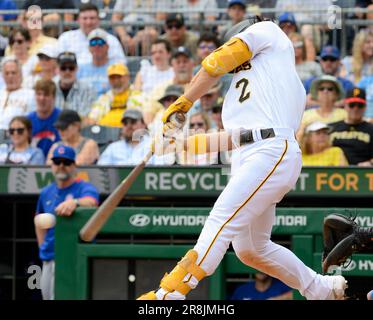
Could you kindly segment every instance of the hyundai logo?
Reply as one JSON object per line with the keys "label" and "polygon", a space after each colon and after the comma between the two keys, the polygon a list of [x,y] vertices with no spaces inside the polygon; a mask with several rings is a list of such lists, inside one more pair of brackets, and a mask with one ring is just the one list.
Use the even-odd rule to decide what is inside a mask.
{"label": "hyundai logo", "polygon": [[146,215],[142,214],[136,214],[132,216],[131,216],[129,220],[130,224],[136,227],[142,227],[147,226],[150,222],[150,217]]}

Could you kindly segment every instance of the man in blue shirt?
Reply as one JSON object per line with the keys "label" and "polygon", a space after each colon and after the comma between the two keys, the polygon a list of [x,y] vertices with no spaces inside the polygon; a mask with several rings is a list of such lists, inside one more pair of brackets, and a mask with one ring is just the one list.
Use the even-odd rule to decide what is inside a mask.
{"label": "man in blue shirt", "polygon": [[258,271],[255,275],[255,281],[250,281],[243,285],[238,287],[231,298],[231,300],[292,300],[292,289],[284,284],[280,280],[273,278],[266,274]]}
{"label": "man in blue shirt", "polygon": [[[62,216],[70,216],[78,206],[93,207],[98,205],[99,199],[99,194],[95,186],[87,182],[75,178],[76,167],[75,160],[75,152],[70,146],[61,145],[54,150],[52,160],[52,171],[55,178],[54,182],[42,189],[37,205],[36,214],[45,213],[51,213]],[[54,270],[55,266],[54,261],[55,257],[54,246],[54,228],[44,229],[35,226],[36,235],[39,247],[39,256],[43,263],[42,274],[40,283],[41,285],[42,295],[44,300],[54,300]]]}
{"label": "man in blue shirt", "polygon": [[43,151],[45,158],[47,157],[49,150],[53,143],[61,140],[58,130],[54,126],[55,123],[61,111],[61,110],[55,107],[56,85],[52,80],[46,80],[42,79],[37,81],[34,88],[36,101],[36,111],[30,113],[28,116],[32,123],[32,145],[39,148]]}

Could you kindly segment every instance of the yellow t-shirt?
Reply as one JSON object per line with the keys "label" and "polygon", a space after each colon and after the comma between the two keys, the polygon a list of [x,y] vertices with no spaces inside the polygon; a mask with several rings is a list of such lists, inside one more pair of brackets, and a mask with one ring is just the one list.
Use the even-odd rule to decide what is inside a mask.
{"label": "yellow t-shirt", "polygon": [[343,152],[341,148],[337,147],[330,147],[322,152],[314,154],[308,155],[303,154],[302,157],[303,166],[341,166],[348,165],[348,163]]}
{"label": "yellow t-shirt", "polygon": [[319,109],[314,109],[306,110],[304,113],[302,120],[302,125],[304,128],[310,124],[317,121],[327,124],[339,121],[346,119],[347,115],[347,112],[343,109],[337,108],[336,107],[328,117],[323,117],[316,111]]}

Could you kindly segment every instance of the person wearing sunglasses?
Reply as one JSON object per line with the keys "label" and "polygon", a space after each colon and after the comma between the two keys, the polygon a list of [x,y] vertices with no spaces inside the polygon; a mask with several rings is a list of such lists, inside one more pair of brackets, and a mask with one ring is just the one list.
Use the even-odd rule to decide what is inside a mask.
{"label": "person wearing sunglasses", "polygon": [[45,158],[43,152],[38,148],[34,147],[30,145],[31,141],[32,133],[32,123],[27,117],[23,116],[16,116],[10,121],[8,133],[10,137],[11,143],[9,144],[4,144],[0,145],[0,164],[19,164],[26,165],[24,164],[37,165],[43,165],[45,162]]}
{"label": "person wearing sunglasses", "polygon": [[343,150],[350,165],[367,166],[373,166],[373,125],[365,120],[364,117],[366,109],[366,93],[364,89],[355,87],[347,92],[344,102],[347,115],[346,119],[330,124],[331,130],[330,138],[333,145],[339,147]]}
{"label": "person wearing sunglasses", "polygon": [[336,102],[342,100],[344,96],[344,90],[337,78],[329,75],[324,75],[317,78],[311,83],[310,94],[313,100],[317,101],[317,106],[309,109],[304,112],[300,128],[297,133],[297,137],[300,141],[306,127],[310,124],[317,121],[327,124],[345,119],[347,115],[345,109],[336,107]]}
{"label": "person wearing sunglasses", "polygon": [[92,56],[92,62],[87,63],[80,65],[79,63],[79,69],[77,75],[78,79],[88,84],[91,84],[95,91],[97,97],[107,92],[110,88],[110,87],[107,75],[107,68],[112,64],[117,62],[113,59],[109,59],[109,49],[108,34],[104,29],[98,28],[90,32],[88,36],[89,46],[89,51]]}
{"label": "person wearing sunglasses", "polygon": [[[51,213],[55,215],[68,217],[71,216],[78,207],[97,207],[99,200],[99,194],[97,188],[92,184],[83,180],[76,178],[77,165],[76,164],[76,155],[74,149],[68,146],[60,145],[53,152],[51,168],[55,181],[42,189],[37,203],[36,214],[45,213]],[[35,227],[36,236],[39,248],[39,256],[43,264],[40,283],[42,294],[44,300],[54,300],[54,285],[55,255],[54,243],[55,241],[55,228],[43,229]]]}
{"label": "person wearing sunglasses", "polygon": [[67,109],[74,110],[79,113],[83,120],[83,123],[86,123],[86,119],[91,108],[92,103],[96,100],[96,92],[90,84],[77,79],[78,66],[76,56],[73,52],[63,52],[58,55],[57,59],[59,79],[56,85],[56,99],[55,103],[59,108],[63,110]]}
{"label": "person wearing sunglasses", "polygon": [[194,58],[196,55],[198,37],[193,33],[191,31],[187,31],[183,15],[180,13],[171,13],[167,15],[165,23],[165,34],[161,35],[160,38],[168,40],[170,42],[172,50],[174,50],[181,46],[187,48],[192,54]]}
{"label": "person wearing sunglasses", "polygon": [[[339,75],[342,64],[340,58],[340,51],[336,46],[328,45],[322,48],[320,55],[320,64],[322,71],[324,75],[330,75],[336,77],[342,86],[345,92],[346,92],[354,88],[354,84],[349,80]],[[306,80],[305,80],[304,84],[307,94],[308,94],[307,98],[307,107],[317,105],[317,102],[313,100],[309,94],[312,81],[318,77],[313,76]],[[341,106],[345,105],[344,104],[343,100],[341,100]]]}
{"label": "person wearing sunglasses", "polygon": [[53,126],[58,130],[61,138],[61,141],[54,143],[50,149],[48,155],[47,160],[47,164],[51,164],[51,159],[55,148],[63,144],[69,146],[73,148],[76,154],[76,159],[75,161],[77,165],[90,165],[96,163],[99,157],[99,149],[96,141],[82,136],[81,131],[82,122],[80,116],[76,111],[67,109],[66,110],[62,110]]}

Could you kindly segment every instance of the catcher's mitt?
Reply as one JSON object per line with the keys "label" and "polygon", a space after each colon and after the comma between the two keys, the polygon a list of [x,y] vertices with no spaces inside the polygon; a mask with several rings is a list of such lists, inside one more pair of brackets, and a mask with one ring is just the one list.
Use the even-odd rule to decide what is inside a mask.
{"label": "catcher's mitt", "polygon": [[367,245],[373,243],[373,228],[359,227],[354,220],[355,218],[348,217],[341,214],[332,214],[324,218],[323,237],[324,235],[324,249],[322,261],[322,266],[323,272],[327,272],[330,266],[335,265],[342,265],[354,252],[358,252],[366,248]]}

